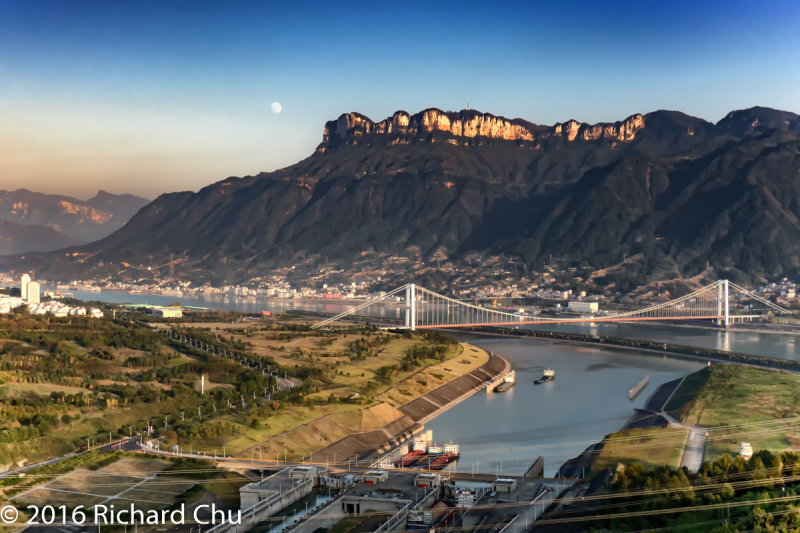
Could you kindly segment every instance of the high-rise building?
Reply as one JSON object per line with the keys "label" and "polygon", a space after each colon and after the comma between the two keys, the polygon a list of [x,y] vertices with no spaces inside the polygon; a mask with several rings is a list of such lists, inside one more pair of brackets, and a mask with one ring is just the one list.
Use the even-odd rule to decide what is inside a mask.
{"label": "high-rise building", "polygon": [[22,293],[20,295],[23,301],[26,301],[28,296],[28,286],[31,281],[31,277],[28,273],[22,274],[21,283],[20,289]]}
{"label": "high-rise building", "polygon": [[27,286],[27,303],[34,304],[40,303],[40,286],[38,282],[29,282]]}

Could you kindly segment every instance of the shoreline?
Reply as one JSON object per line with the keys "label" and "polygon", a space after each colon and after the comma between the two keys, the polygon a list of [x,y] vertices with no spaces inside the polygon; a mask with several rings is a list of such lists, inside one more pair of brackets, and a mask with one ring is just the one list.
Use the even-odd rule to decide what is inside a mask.
{"label": "shoreline", "polygon": [[[180,296],[142,290],[137,292],[121,289],[103,289],[99,291],[90,291],[83,289],[72,289],[72,292],[87,292],[93,294],[100,294],[104,292],[134,296],[152,296],[168,298],[188,298],[196,300],[205,300],[210,302],[226,300],[244,304],[268,304],[272,302],[280,303],[317,304],[324,303],[346,305],[358,305],[369,301],[370,297],[340,298],[310,297],[306,296],[292,297],[247,296],[227,294],[208,294],[198,293],[184,294]],[[746,324],[733,325],[728,329],[721,329],[715,326],[692,324],[671,324],[671,326],[727,332],[748,332],[752,333],[785,335],[800,334],[800,325],[761,324],[757,327],[746,327]],[[402,302],[390,301],[375,302],[377,304],[391,306],[402,305]],[[104,301],[100,300],[76,298],[85,301]],[[223,311],[226,309],[209,308],[215,311]],[[55,286],[48,285],[44,287],[53,290]],[[248,311],[234,311],[244,313]],[[550,331],[548,330],[533,330],[537,331]]]}
{"label": "shoreline", "polygon": [[[540,341],[553,341],[581,346],[593,346],[598,348],[621,349],[642,352],[641,355],[648,357],[660,356],[698,362],[704,361],[716,364],[734,364],[787,372],[800,375],[800,361],[781,359],[709,349],[714,354],[694,354],[675,351],[669,348],[679,349],[694,348],[666,343],[655,343],[663,345],[663,349],[648,348],[614,343],[612,338],[597,338],[581,335],[587,338],[580,340],[573,338],[558,338],[560,336],[506,333],[487,331],[468,331],[469,334],[489,337],[525,339]],[[561,464],[556,472],[555,477],[575,477],[576,472],[583,471],[603,447],[607,434],[596,442],[590,445],[576,456],[568,459]],[[616,432],[627,430],[637,417],[638,411],[635,407],[630,417]],[[645,405],[649,403],[665,384],[661,384],[650,395]],[[725,357],[725,353],[754,358],[741,360],[734,357]],[[451,334],[466,331],[447,329],[446,333]],[[580,334],[562,334],[574,337]]]}
{"label": "shoreline", "polygon": [[[488,386],[501,375],[508,373],[511,369],[510,362],[503,357],[490,352],[490,361],[481,366],[478,370],[489,364],[494,357],[503,362],[504,366],[499,372],[487,379],[477,386],[466,392],[460,396],[424,418],[417,421],[420,424],[424,424],[434,419],[445,412],[449,410]],[[448,386],[451,382],[438,388]],[[432,393],[439,389],[435,389]]]}
{"label": "shoreline", "polygon": [[489,351],[489,360],[481,366],[446,383],[397,408],[404,416],[380,428],[366,432],[352,433],[313,453],[318,462],[328,460],[332,457],[339,458],[358,456],[359,460],[375,460],[390,454],[396,448],[423,430],[424,424],[464,401],[487,386],[510,369],[510,361]]}
{"label": "shoreline", "polygon": [[[778,369],[795,373],[800,373],[800,360],[786,359],[736,352],[669,343],[665,343],[635,339],[598,336],[591,336],[586,334],[554,332],[541,330],[511,330],[507,333],[492,331],[454,330],[443,330],[450,334],[461,332],[476,335],[503,338],[511,338],[556,341],[575,344],[631,350],[672,357],[685,360],[740,364]],[[513,333],[517,331],[522,333]]]}

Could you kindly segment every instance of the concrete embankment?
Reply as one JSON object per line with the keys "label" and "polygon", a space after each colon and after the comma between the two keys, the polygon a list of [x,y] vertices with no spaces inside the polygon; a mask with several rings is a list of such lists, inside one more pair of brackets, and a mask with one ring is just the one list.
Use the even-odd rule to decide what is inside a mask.
{"label": "concrete embankment", "polygon": [[[481,329],[473,328],[464,328],[461,332],[477,335],[506,338],[524,338],[563,341],[574,344],[592,345],[596,346],[638,351],[645,355],[655,354],[688,360],[716,363],[728,363],[783,370],[800,374],[800,360],[785,359],[706,348],[634,339],[590,335],[537,330],[522,330],[485,327]],[[455,334],[456,330],[448,330]]]}
{"label": "concrete embankment", "polygon": [[401,407],[400,410],[420,425],[432,419],[442,412],[454,406],[506,373],[510,370],[510,363],[502,357],[492,354],[488,362],[477,369],[454,380],[416,399]]}
{"label": "concrete embankment", "polygon": [[361,460],[378,457],[383,453],[409,439],[415,434],[422,430],[424,424],[446,410],[456,405],[510,370],[509,361],[493,353],[484,365],[398,408],[404,416],[381,428],[373,431],[352,434],[313,454],[314,463],[343,463],[356,456]]}

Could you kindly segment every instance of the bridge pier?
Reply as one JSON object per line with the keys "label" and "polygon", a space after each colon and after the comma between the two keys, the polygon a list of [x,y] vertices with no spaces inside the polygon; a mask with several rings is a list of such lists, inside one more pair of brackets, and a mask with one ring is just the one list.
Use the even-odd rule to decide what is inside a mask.
{"label": "bridge pier", "polygon": [[727,279],[723,280],[720,280],[717,285],[717,316],[724,317],[717,320],[717,325],[720,326],[729,327],[731,320],[729,312],[729,283]]}
{"label": "bridge pier", "polygon": [[729,327],[730,323],[731,323],[729,311],[729,283],[727,279],[723,280],[724,288],[724,314],[725,328]]}
{"label": "bridge pier", "polygon": [[406,305],[405,314],[405,326],[412,331],[415,331],[416,319],[416,312],[415,284],[406,284],[406,290],[405,301]]}

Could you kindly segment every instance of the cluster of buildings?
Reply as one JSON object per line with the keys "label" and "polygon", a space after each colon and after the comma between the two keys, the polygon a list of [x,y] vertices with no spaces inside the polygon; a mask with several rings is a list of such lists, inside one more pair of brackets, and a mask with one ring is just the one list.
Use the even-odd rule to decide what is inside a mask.
{"label": "cluster of buildings", "polygon": [[90,316],[94,318],[102,318],[104,315],[103,311],[97,308],[73,307],[57,300],[41,301],[41,288],[39,283],[32,280],[30,275],[26,273],[21,276],[20,285],[20,297],[0,295],[0,314],[8,314],[19,307],[26,306],[29,313],[33,315],[42,315],[49,314],[57,317],[78,316]]}
{"label": "cluster of buildings", "polygon": [[0,295],[0,314],[9,314],[15,309],[23,305],[24,303],[22,298],[2,295]]}
{"label": "cluster of buildings", "polygon": [[90,316],[94,318],[103,318],[104,314],[102,310],[95,308],[86,309],[85,307],[72,307],[58,301],[50,301],[34,304],[27,304],[28,312],[33,315],[40,315],[49,314],[57,317],[78,316]]}
{"label": "cluster of buildings", "polygon": [[[358,531],[491,531],[503,531],[509,533],[523,533],[568,485],[564,482],[531,477],[478,474],[460,479],[437,472],[375,469],[362,472],[308,465],[285,468],[268,477],[240,488],[242,526],[238,528],[221,526],[214,530],[231,532],[252,527],[268,520],[283,527],[282,531],[300,533],[335,530],[340,523],[358,527]],[[282,512],[316,489],[329,490],[329,499],[310,508],[297,519],[286,519],[279,523]]]}
{"label": "cluster of buildings", "polygon": [[789,281],[788,278],[784,278],[779,282],[771,282],[760,287],[755,291],[764,296],[773,296],[781,303],[785,304],[800,303],[800,283]]}

